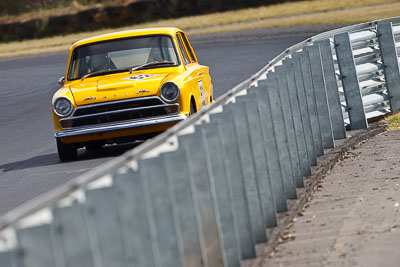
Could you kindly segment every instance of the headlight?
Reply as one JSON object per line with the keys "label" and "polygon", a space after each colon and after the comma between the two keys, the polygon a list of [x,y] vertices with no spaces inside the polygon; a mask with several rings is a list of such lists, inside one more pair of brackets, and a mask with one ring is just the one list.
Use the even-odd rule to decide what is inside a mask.
{"label": "headlight", "polygon": [[173,82],[167,82],[163,84],[161,88],[161,97],[166,101],[170,102],[174,101],[179,97],[180,91],[179,87]]}
{"label": "headlight", "polygon": [[65,117],[71,114],[73,108],[72,104],[70,100],[64,97],[60,97],[62,98],[58,98],[54,103],[53,107],[56,114],[61,117]]}

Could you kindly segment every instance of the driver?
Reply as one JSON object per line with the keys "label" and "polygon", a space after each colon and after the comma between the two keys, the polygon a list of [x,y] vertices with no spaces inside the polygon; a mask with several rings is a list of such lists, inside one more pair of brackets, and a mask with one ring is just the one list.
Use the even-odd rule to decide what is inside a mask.
{"label": "driver", "polygon": [[92,73],[96,71],[105,70],[109,69],[109,61],[108,57],[104,54],[99,54],[101,55],[95,55],[91,56],[88,62],[88,73]]}

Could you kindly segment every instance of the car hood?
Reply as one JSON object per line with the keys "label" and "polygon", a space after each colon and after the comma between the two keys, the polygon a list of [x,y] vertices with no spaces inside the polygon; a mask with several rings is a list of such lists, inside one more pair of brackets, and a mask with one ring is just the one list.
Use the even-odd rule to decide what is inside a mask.
{"label": "car hood", "polygon": [[118,100],[136,97],[140,97],[157,95],[162,83],[171,72],[136,72],[132,74],[127,73],[93,77],[88,78],[84,80],[80,80],[76,81],[69,86],[77,106],[109,101]]}

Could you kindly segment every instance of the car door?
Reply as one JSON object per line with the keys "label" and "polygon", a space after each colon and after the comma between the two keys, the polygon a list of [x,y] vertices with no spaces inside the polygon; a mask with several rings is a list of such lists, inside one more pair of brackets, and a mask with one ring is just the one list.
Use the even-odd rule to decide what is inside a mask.
{"label": "car door", "polygon": [[188,72],[188,83],[196,102],[196,109],[198,110],[210,102],[210,88],[211,80],[209,75],[209,71],[208,67],[204,66],[198,64],[197,59],[193,51],[187,38],[183,32],[178,32],[176,37],[183,56],[185,65]]}
{"label": "car door", "polygon": [[209,68],[210,67],[199,64],[196,56],[185,33],[181,32],[181,36],[184,42],[185,46],[188,51],[189,55],[196,63],[199,69],[199,72],[202,83],[204,87],[205,96],[206,100],[206,104],[210,103],[212,101],[213,93],[213,89],[212,84],[211,77],[209,73]]}

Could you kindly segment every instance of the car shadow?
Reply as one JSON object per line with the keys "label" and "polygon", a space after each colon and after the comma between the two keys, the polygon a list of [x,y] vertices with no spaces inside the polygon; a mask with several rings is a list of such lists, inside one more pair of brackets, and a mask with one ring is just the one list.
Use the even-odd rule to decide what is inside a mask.
{"label": "car shadow", "polygon": [[84,149],[78,149],[78,156],[77,160],[64,162],[60,161],[57,153],[51,153],[43,155],[36,156],[31,158],[19,161],[13,162],[8,163],[0,165],[0,169],[3,173],[17,170],[21,170],[38,167],[42,167],[60,164],[70,164],[76,162],[81,162],[89,160],[99,159],[104,158],[110,158],[114,157],[119,156],[144,142],[134,142],[136,143],[131,143],[115,145],[109,145],[97,150],[91,151],[89,152]]}
{"label": "car shadow", "polygon": [[1,165],[0,166],[0,170],[3,172],[7,172],[17,170],[27,169],[36,167],[40,167],[52,165],[59,163],[61,161],[59,161],[57,153],[50,153],[52,154],[48,154],[37,156],[24,160],[13,162],[8,163]]}

